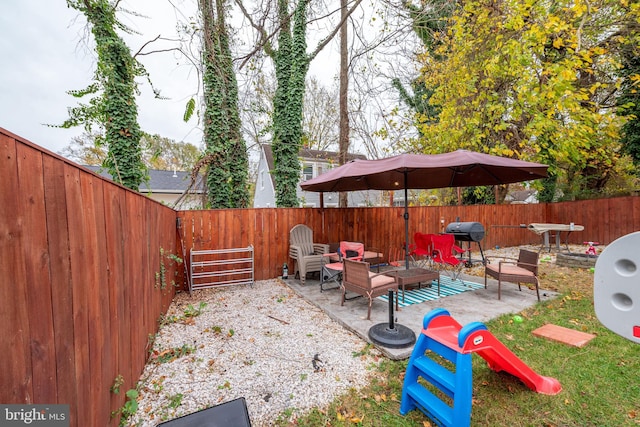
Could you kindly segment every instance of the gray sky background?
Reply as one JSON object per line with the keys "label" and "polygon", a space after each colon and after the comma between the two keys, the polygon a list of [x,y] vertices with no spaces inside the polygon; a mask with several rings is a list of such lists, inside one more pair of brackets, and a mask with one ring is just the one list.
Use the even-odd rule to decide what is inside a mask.
{"label": "gray sky background", "polygon": [[[0,12],[0,126],[50,151],[58,152],[68,145],[72,137],[82,134],[83,128],[63,129],[49,127],[45,124],[60,124],[68,117],[67,108],[78,105],[78,100],[67,94],[68,90],[84,89],[91,81],[95,69],[96,55],[93,49],[93,39],[86,37],[86,19],[75,10],[68,8],[65,0],[3,0]],[[144,131],[180,141],[187,141],[200,146],[201,134],[194,117],[188,124],[182,121],[185,104],[197,91],[197,76],[194,70],[172,52],[140,57],[154,84],[168,100],[156,100],[147,82],[141,79],[141,95],[138,99],[139,121]],[[176,21],[194,16],[195,8],[191,0],[173,0],[180,10],[176,12],[167,0],[127,0],[120,3],[125,9],[137,11],[148,18],[119,14],[120,20],[141,34],[127,37],[126,41],[134,54],[143,44],[159,35],[169,38],[176,38]],[[159,49],[169,45],[155,42],[152,47]]]}

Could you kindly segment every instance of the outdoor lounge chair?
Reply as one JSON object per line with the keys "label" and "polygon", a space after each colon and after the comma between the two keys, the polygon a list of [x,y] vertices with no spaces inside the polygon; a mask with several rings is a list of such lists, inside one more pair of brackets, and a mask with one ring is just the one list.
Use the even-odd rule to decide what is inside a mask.
{"label": "outdoor lounge chair", "polygon": [[369,263],[360,261],[355,261],[348,259],[344,259],[344,268],[342,284],[342,298],[341,305],[344,305],[347,292],[353,292],[368,298],[368,311],[367,320],[370,320],[372,303],[374,298],[385,294],[391,289],[395,291],[396,309],[398,311],[398,285],[397,278],[388,272],[384,273],[375,273],[371,272]]}
{"label": "outdoor lounge chair", "polygon": [[488,275],[498,280],[498,299],[501,299],[501,285],[502,281],[517,283],[520,291],[521,289],[521,283],[530,283],[535,285],[538,301],[540,301],[538,273],[538,253],[528,250],[520,249],[518,259],[505,258],[496,264],[487,263],[485,267],[485,290],[487,287],[487,275]]}
{"label": "outdoor lounge chair", "polygon": [[313,231],[307,226],[303,224],[299,224],[290,229],[290,241],[289,256],[294,262],[294,277],[297,278],[299,277],[303,285],[309,273],[314,272],[321,272],[323,255],[329,251],[329,245],[325,244],[314,243],[313,238]]}
{"label": "outdoor lounge chair", "polygon": [[414,235],[414,244],[413,249],[410,253],[414,263],[419,267],[424,267],[430,263],[433,252],[432,234],[427,234],[416,232]]}
{"label": "outdoor lounge chair", "polygon": [[455,245],[455,238],[453,234],[433,234],[431,238],[433,252],[432,253],[432,262],[437,265],[440,265],[441,268],[448,273],[453,280],[457,280],[459,278],[464,262],[455,255],[462,254],[467,251]]}
{"label": "outdoor lounge chair", "polygon": [[405,267],[405,263],[406,261],[404,257],[404,246],[401,247],[398,243],[398,245],[390,247],[388,253],[386,264],[390,267],[398,268],[401,267]]}
{"label": "outdoor lounge chair", "polygon": [[[363,261],[364,251],[364,244],[356,242],[341,241],[336,253],[325,254],[323,257],[320,288],[321,292],[328,289],[336,289],[340,287],[340,283],[342,279],[343,267],[343,259],[349,259],[359,261]],[[325,288],[326,283],[334,282],[336,286],[332,288]]]}

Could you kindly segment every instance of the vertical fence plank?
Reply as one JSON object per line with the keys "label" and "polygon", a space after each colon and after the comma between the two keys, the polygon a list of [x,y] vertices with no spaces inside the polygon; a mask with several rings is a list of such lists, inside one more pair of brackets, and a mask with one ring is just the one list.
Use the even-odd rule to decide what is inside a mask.
{"label": "vertical fence plank", "polygon": [[4,189],[0,193],[0,269],[2,276],[0,290],[0,300],[4,302],[0,315],[0,348],[11,350],[4,353],[2,367],[0,371],[0,384],[7,385],[0,388],[0,403],[33,403],[32,373],[30,363],[31,353],[29,348],[30,338],[26,275],[25,266],[27,259],[23,246],[29,235],[28,226],[24,221],[20,207],[19,197],[29,197],[16,191],[19,187],[16,147],[16,141],[12,138],[0,133],[0,181]]}
{"label": "vertical fence plank", "polygon": [[[111,335],[109,340],[112,353],[111,368],[114,384],[117,377],[131,381],[132,373],[129,361],[130,347],[126,334],[120,333],[121,329],[125,331],[130,329],[129,317],[125,308],[126,296],[125,271],[125,253],[123,249],[126,243],[125,239],[123,218],[125,206],[124,207],[125,190],[116,186],[106,185],[104,189],[105,227],[113,237],[107,241],[106,256],[107,262],[109,266],[107,287],[109,294],[109,315]],[[121,405],[121,398],[118,394],[110,393],[110,411],[115,413]],[[118,425],[116,417],[111,421],[111,425]]]}
{"label": "vertical fence plank", "polygon": [[33,378],[33,402],[42,402],[48,399],[57,400],[54,329],[53,320],[49,249],[48,247],[43,175],[42,155],[39,151],[27,146],[19,145],[17,149],[19,187],[14,190],[21,196],[19,209],[25,226],[29,228],[29,239],[25,239],[23,248],[26,258],[30,261],[25,263],[26,274],[25,281],[29,321],[31,358],[30,362]]}
{"label": "vertical fence plank", "polygon": [[89,358],[88,295],[88,284],[92,280],[90,250],[88,254],[84,251],[86,246],[85,235],[91,231],[85,229],[86,225],[84,218],[85,208],[81,190],[80,176],[81,172],[76,168],[65,164],[65,187],[67,211],[67,222],[69,226],[69,245],[74,327],[75,374],[74,376],[76,384],[83,384],[82,390],[77,393],[77,402],[68,402],[74,406],[77,414],[77,425],[91,425],[91,384]]}
{"label": "vertical fence plank", "polygon": [[[93,423],[102,423],[110,417],[110,387],[113,382],[112,372],[113,368],[111,364],[112,350],[110,338],[111,334],[109,316],[108,265],[106,256],[107,250],[107,244],[103,187],[104,181],[95,175],[87,173],[81,180],[83,187],[83,197],[87,195],[86,199],[92,206],[85,216],[87,227],[90,231],[89,236],[85,236],[96,243],[92,244],[93,251],[92,255],[94,272],[91,282],[87,284],[89,288],[89,308],[90,362],[92,379],[91,402],[100,402],[92,408]],[[88,189],[86,194],[84,189],[86,185]]]}
{"label": "vertical fence plank", "polygon": [[[47,156],[43,156],[44,174],[44,191],[50,264],[51,290],[51,301],[55,341],[57,381],[57,403],[64,404],[77,401],[77,390],[75,381],[70,380],[75,377],[75,359],[73,343],[74,339],[73,304],[70,268],[69,243],[65,189],[64,163],[60,160]],[[75,414],[72,410],[70,424],[75,425]]]}

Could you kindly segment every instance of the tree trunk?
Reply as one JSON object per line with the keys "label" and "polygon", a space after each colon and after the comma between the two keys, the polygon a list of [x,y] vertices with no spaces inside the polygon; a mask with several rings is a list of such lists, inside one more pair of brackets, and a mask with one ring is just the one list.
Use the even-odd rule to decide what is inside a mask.
{"label": "tree trunk", "polygon": [[[348,37],[347,30],[347,0],[341,0],[341,17],[343,20],[340,30],[340,77],[339,100],[339,164],[342,165],[346,163],[347,159],[347,155],[349,148],[349,127],[348,104],[348,48],[347,41]],[[341,192],[339,199],[339,207],[347,207],[348,200],[346,192]]]}

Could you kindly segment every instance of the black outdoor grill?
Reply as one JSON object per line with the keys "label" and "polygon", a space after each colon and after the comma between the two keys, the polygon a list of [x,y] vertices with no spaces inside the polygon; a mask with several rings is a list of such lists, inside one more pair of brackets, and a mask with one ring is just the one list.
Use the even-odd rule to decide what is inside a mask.
{"label": "black outdoor grill", "polygon": [[481,254],[482,260],[478,260],[475,262],[481,262],[485,265],[485,259],[480,241],[485,237],[485,230],[482,224],[478,222],[454,222],[447,225],[445,233],[454,235],[456,240],[466,242],[468,243],[469,255],[468,261],[465,263],[467,267],[471,266],[473,262],[470,249],[471,245],[471,241],[477,243]]}

